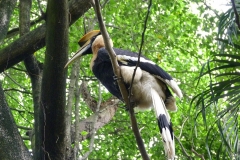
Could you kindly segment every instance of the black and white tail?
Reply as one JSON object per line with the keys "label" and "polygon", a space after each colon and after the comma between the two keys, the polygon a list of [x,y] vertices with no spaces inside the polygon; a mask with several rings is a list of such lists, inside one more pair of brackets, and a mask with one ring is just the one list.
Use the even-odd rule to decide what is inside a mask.
{"label": "black and white tail", "polygon": [[174,135],[171,122],[170,119],[170,117],[167,111],[164,103],[162,99],[159,95],[155,90],[151,88],[151,92],[153,104],[153,107],[157,117],[158,124],[160,131],[164,144],[165,153],[167,156],[168,160],[173,160],[175,155],[175,150]]}

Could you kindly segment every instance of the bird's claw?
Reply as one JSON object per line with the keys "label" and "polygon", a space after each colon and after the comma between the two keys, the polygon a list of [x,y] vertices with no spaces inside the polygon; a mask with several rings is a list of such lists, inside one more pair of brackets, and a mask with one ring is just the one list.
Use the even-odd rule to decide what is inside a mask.
{"label": "bird's claw", "polygon": [[114,75],[113,78],[116,82],[117,80],[121,79],[121,77],[117,77],[117,75]]}
{"label": "bird's claw", "polygon": [[117,77],[116,75],[113,76],[114,84],[117,85],[117,80],[121,79],[121,77]]}
{"label": "bird's claw", "polygon": [[126,105],[124,106],[126,111],[129,111],[129,107],[130,107],[134,108],[136,104],[134,103],[136,102],[132,101],[130,102],[130,106]]}

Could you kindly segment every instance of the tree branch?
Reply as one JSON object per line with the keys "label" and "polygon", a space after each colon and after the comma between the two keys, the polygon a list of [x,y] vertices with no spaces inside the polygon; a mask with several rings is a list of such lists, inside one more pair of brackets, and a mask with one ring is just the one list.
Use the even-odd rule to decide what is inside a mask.
{"label": "tree branch", "polygon": [[192,158],[187,152],[180,140],[179,138],[174,135],[175,139],[177,140],[179,144],[182,149],[183,153],[188,157],[188,159],[192,160]]}
{"label": "tree branch", "polygon": [[[0,50],[0,57],[1,55],[0,62],[0,73],[18,63],[24,59],[29,55],[40,49],[45,46],[45,44],[46,22],[44,24],[24,35],[13,42],[6,47]],[[70,20],[70,26],[89,9],[91,8],[91,6],[89,2],[89,0],[71,0],[68,5],[69,7],[69,15],[71,16]]]}
{"label": "tree branch", "polygon": [[21,88],[25,90],[25,92],[29,92],[30,91],[26,91],[28,90],[16,81],[15,80],[15,79],[10,76],[10,75],[6,73],[2,73],[7,77],[15,84]]}
{"label": "tree branch", "polygon": [[[6,37],[7,38],[11,38],[11,37],[16,35],[19,34],[20,28],[18,27],[19,28],[14,28],[8,31]],[[35,25],[43,20],[43,17],[39,17],[34,20],[30,22],[30,26],[31,26]]]}
{"label": "tree branch", "polygon": [[96,109],[95,115],[92,126],[92,131],[89,147],[89,151],[86,152],[82,157],[81,159],[80,157],[80,160],[84,160],[88,158],[88,157],[92,151],[93,150],[95,137],[96,131],[97,129],[95,127],[99,114],[99,111],[102,100],[101,91],[101,85],[99,81],[98,82],[98,94],[99,92],[98,99],[98,103]]}
{"label": "tree branch", "polygon": [[201,154],[197,153],[194,149],[193,147],[191,150],[197,157],[201,158],[201,160],[205,160],[204,156]]}
{"label": "tree branch", "polygon": [[[142,49],[144,42],[144,37],[147,26],[147,21],[150,13],[150,9],[152,4],[152,0],[150,0],[149,6],[148,7],[148,11],[145,19],[144,26],[142,34],[142,36],[139,52],[138,57],[138,61],[134,70],[131,83],[129,89],[129,93],[132,93],[132,86],[136,72],[138,66],[139,66],[141,54],[142,53]],[[130,101],[131,97],[131,94],[129,94],[129,96],[128,100]]]}
{"label": "tree branch", "polygon": [[[68,135],[72,134],[71,133],[72,126],[71,128],[72,120],[72,109],[73,105],[74,95],[76,95],[76,102],[77,102],[77,99],[79,99],[79,96],[74,93],[77,92],[79,89],[78,83],[79,71],[79,67],[78,62],[80,61],[76,61],[73,65],[71,72],[69,86],[69,90],[67,99],[66,112],[66,134]],[[67,136],[66,141],[67,145],[66,154],[66,159],[72,159],[72,153],[71,140],[71,136]],[[75,115],[75,125],[77,125],[77,124],[79,120],[79,116],[77,115]],[[75,110],[75,113],[79,114],[79,110]],[[80,103],[75,103],[75,108],[77,104],[78,106],[79,104]],[[75,138],[77,134],[78,135],[77,133],[75,136]],[[76,89],[77,91],[75,91]],[[76,128],[76,126],[74,127]]]}
{"label": "tree branch", "polygon": [[[96,131],[108,123],[112,119],[116,112],[118,108],[117,103],[120,101],[116,101],[108,100],[106,104],[105,102],[103,109],[99,111],[96,123],[95,124],[95,131]],[[80,132],[80,135],[79,139],[74,140],[77,141],[82,141],[86,139],[87,138],[89,138],[93,131],[91,125],[93,122],[96,116],[97,115],[93,114],[87,118],[79,122],[78,128],[76,128],[76,132],[79,134]],[[89,133],[86,135],[82,135],[81,133],[84,131]]]}
{"label": "tree branch", "polygon": [[14,88],[10,88],[8,89],[4,89],[4,92],[12,91],[16,91],[24,94],[29,94],[29,95],[33,93],[28,91],[24,91]]}
{"label": "tree branch", "polygon": [[[92,97],[91,96],[90,92],[87,87],[87,84],[84,80],[80,86],[80,92],[82,97],[84,101],[88,106],[95,114],[96,111],[97,101]],[[107,100],[109,101],[102,102],[100,106],[100,110],[102,110],[106,108],[106,106],[112,105],[111,104],[111,103],[113,100],[116,101],[117,104],[120,100],[119,100],[114,97],[111,98]]]}
{"label": "tree branch", "polygon": [[[148,9],[146,17],[144,23],[144,27],[143,29],[141,42],[138,56],[138,61],[134,70],[131,83],[129,89],[129,93],[132,93],[132,86],[136,72],[138,66],[139,66],[141,54],[142,53],[142,49],[144,42],[145,30],[146,32],[148,18],[150,13],[150,9],[152,4],[152,0],[150,0],[148,7]],[[130,104],[131,97],[131,94],[129,94],[129,98],[128,99]],[[133,112],[134,114],[134,111]]]}
{"label": "tree branch", "polygon": [[[79,108],[80,104],[79,102],[80,100],[80,90],[81,90],[79,86],[78,81],[76,81],[75,86],[78,89],[75,92],[75,100],[76,98],[75,103],[75,121],[74,125],[75,129],[79,128],[80,120],[80,118],[79,114],[80,106]],[[75,137],[73,152],[73,156],[74,160],[76,160],[78,155],[79,149],[79,140],[78,142],[80,134],[77,132],[76,131],[74,135]],[[75,64],[78,64],[76,61]],[[83,81],[82,83],[84,83]]]}
{"label": "tree branch", "polygon": [[219,18],[220,18],[219,13],[218,15],[217,11],[207,4],[208,3],[204,0],[203,2],[206,7],[213,12],[214,12],[215,15]]}
{"label": "tree branch", "polygon": [[12,111],[16,111],[20,113],[27,113],[31,115],[35,114],[34,113],[30,111],[17,109],[18,108],[9,107]]}
{"label": "tree branch", "polygon": [[95,0],[95,12],[96,12],[99,23],[99,25],[104,41],[107,52],[108,51],[111,61],[114,73],[117,78],[117,82],[123,98],[125,102],[129,109],[130,116],[132,128],[133,131],[137,142],[138,147],[141,153],[143,159],[148,160],[149,158],[149,157],[144,146],[144,144],[139,131],[133,108],[130,105],[128,98],[128,93],[124,84],[121,78],[120,68],[117,61],[116,56],[116,55],[110,44],[109,40],[110,38],[107,32],[104,24],[103,21],[101,13],[99,1],[97,0]]}

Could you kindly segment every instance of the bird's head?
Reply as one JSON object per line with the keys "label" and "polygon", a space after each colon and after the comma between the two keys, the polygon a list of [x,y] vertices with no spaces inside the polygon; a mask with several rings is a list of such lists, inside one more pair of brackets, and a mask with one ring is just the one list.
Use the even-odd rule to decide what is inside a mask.
{"label": "bird's head", "polygon": [[100,30],[94,30],[90,32],[89,32],[82,37],[79,41],[78,43],[80,46],[81,47],[76,53],[67,63],[65,66],[65,68],[70,64],[74,62],[77,59],[84,55],[88,54],[97,53],[98,49],[105,46],[104,43],[103,38],[101,34]]}
{"label": "bird's head", "polygon": [[100,30],[94,30],[90,32],[89,32],[82,37],[78,42],[79,46],[81,47],[75,54],[67,63],[64,68],[65,68],[76,60],[82,56],[86,55],[87,54],[92,54],[93,52],[92,47],[96,42],[95,43],[97,36],[99,40],[100,37],[102,37]]}

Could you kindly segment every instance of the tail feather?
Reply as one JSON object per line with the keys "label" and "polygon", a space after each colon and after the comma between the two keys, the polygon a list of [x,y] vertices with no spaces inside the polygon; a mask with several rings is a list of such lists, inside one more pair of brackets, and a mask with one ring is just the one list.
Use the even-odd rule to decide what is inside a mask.
{"label": "tail feather", "polygon": [[154,109],[158,122],[158,124],[160,131],[164,144],[165,154],[167,154],[168,159],[174,159],[175,153],[175,149],[174,136],[172,126],[172,124],[170,120],[170,117],[167,111],[164,103],[162,99],[159,95],[155,90],[151,88],[151,92],[153,104]]}

